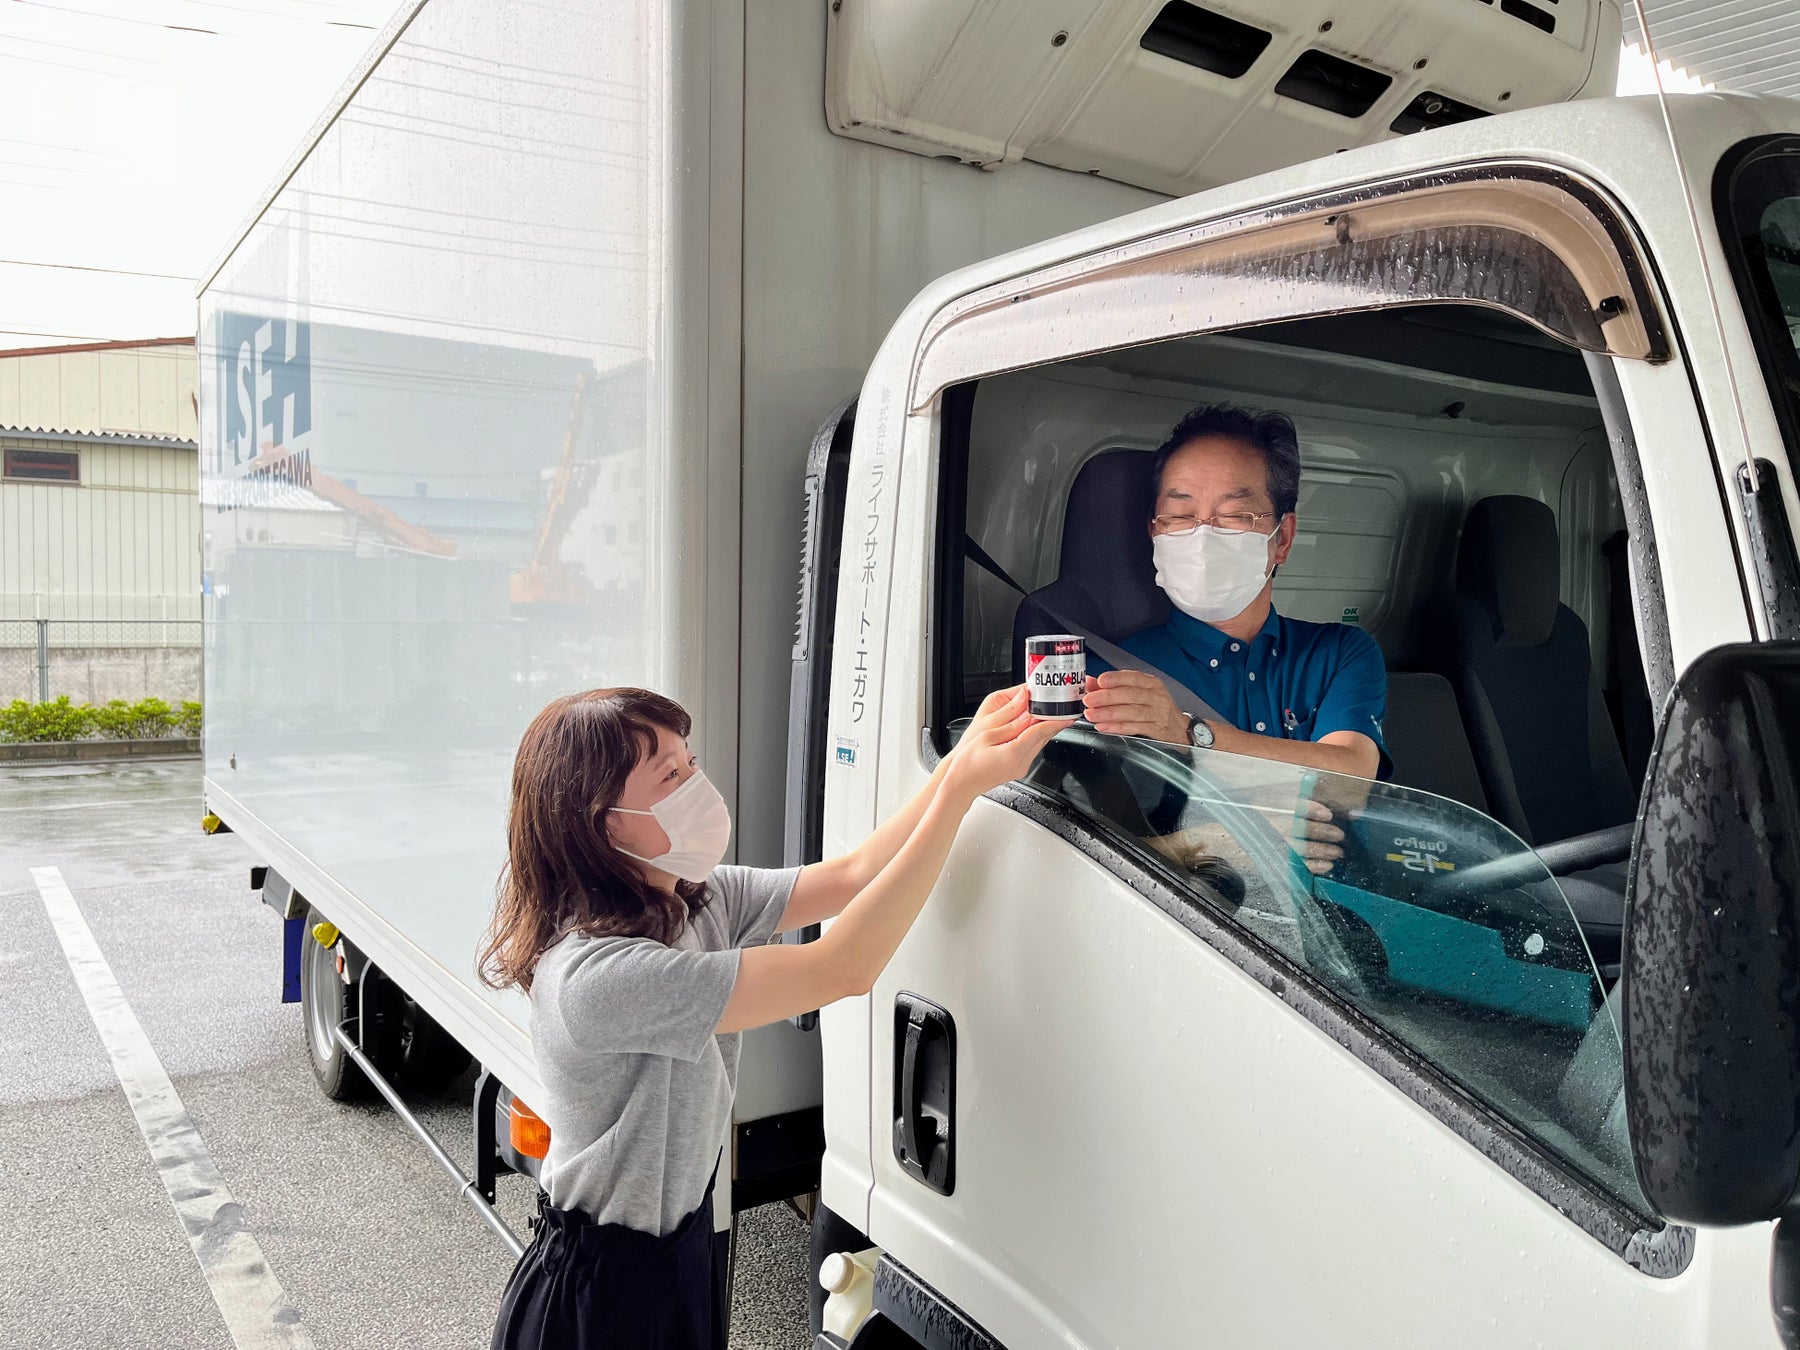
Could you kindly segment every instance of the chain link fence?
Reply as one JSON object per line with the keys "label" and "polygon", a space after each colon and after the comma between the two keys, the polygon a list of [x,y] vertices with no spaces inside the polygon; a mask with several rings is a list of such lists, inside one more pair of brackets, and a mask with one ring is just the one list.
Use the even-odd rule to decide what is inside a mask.
{"label": "chain link fence", "polygon": [[143,619],[49,619],[0,619],[0,705],[16,700],[42,703],[65,695],[76,703],[100,705],[116,698],[130,702],[157,697],[173,705],[201,698],[202,624],[197,620]]}

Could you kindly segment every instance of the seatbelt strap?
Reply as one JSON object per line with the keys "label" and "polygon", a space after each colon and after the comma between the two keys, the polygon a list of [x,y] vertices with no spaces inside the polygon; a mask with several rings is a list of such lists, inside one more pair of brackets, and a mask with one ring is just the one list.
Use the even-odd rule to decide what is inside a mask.
{"label": "seatbelt strap", "polygon": [[964,554],[983,569],[1045,613],[1062,631],[1081,637],[1091,650],[1115,669],[1134,670],[1154,676],[1163,683],[1177,708],[1193,717],[1230,725],[1229,721],[1179,680],[1146,661],[1061,614],[1025,589],[970,535],[965,533]]}

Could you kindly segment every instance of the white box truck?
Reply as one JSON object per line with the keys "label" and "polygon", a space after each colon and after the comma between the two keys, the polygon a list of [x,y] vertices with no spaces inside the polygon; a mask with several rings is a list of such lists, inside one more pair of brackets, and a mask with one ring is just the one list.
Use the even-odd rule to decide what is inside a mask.
{"label": "white box truck", "polygon": [[[603,0],[575,6],[428,0],[401,13],[200,291],[208,810],[263,857],[254,879],[286,920],[287,979],[321,1086],[334,1096],[481,1067],[472,1199],[531,1160],[498,1123],[538,1096],[524,999],[483,989],[473,962],[501,860],[509,760],[524,722],[551,696],[596,684],[648,684],[693,710],[699,754],[734,806],[739,862],[801,862],[847,847],[916,789],[985,692],[1018,679],[1023,637],[1073,626],[1111,640],[1164,620],[1146,533],[1152,450],[1186,409],[1215,401],[1289,413],[1301,432],[1299,538],[1274,588],[1281,615],[1364,627],[1387,659],[1390,780],[1376,784],[1072,727],[1026,779],[976,804],[923,917],[871,995],[748,1038],[721,1212],[818,1188],[813,1255],[862,1254],[874,1310],[816,1331],[820,1346],[1544,1345],[1734,1347],[1795,1341],[1790,1209],[1800,1168],[1800,823],[1794,458],[1800,438],[1800,105],[1743,97],[1607,100],[1622,26],[1615,0],[1075,4],[1072,0]],[[1310,802],[1344,823],[1343,858],[1317,876],[1288,847]]]}

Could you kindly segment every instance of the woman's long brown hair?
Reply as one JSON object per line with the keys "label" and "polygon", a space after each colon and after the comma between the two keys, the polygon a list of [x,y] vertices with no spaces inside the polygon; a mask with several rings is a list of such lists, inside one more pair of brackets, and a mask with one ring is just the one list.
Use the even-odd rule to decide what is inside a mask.
{"label": "woman's long brown hair", "polygon": [[498,881],[496,910],[479,957],[479,975],[491,988],[530,987],[539,957],[567,933],[644,936],[669,944],[680,934],[689,914],[705,905],[705,885],[678,881],[674,897],[650,885],[638,863],[619,851],[607,834],[608,811],[618,804],[630,772],[657,747],[659,728],[686,738],[691,728],[691,717],[674,701],[644,689],[626,687],[573,693],[553,701],[536,716],[524,734],[515,759],[508,824],[508,858]]}

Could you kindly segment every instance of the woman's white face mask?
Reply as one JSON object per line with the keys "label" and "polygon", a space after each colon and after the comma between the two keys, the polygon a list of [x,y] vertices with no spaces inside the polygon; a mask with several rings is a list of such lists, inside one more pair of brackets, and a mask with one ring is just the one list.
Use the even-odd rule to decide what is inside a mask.
{"label": "woman's white face mask", "polygon": [[652,859],[621,849],[625,855],[691,883],[704,882],[722,860],[730,842],[732,827],[728,806],[702,770],[698,771],[647,811],[614,806],[613,811],[653,817],[669,839],[668,851]]}
{"label": "woman's white face mask", "polygon": [[1224,622],[1242,613],[1261,591],[1272,572],[1271,546],[1279,530],[1266,534],[1224,531],[1203,524],[1186,534],[1157,534],[1152,541],[1157,584],[1180,610],[1206,623]]}

